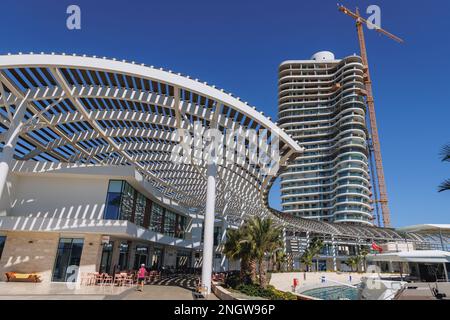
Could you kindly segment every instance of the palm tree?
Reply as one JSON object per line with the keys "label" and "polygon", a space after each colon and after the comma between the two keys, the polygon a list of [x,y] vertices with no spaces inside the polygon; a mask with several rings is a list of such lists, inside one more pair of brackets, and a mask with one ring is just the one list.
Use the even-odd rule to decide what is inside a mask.
{"label": "palm tree", "polygon": [[369,252],[368,248],[365,247],[361,249],[360,254],[362,258],[364,271],[365,272],[367,268],[366,256],[370,253]]}
{"label": "palm tree", "polygon": [[267,255],[271,256],[276,250],[283,247],[282,232],[281,227],[274,226],[273,220],[269,218],[265,219],[261,219],[260,217],[254,217],[248,221],[247,225],[249,234],[248,241],[251,242],[252,251],[252,255],[256,260],[258,267],[259,283],[261,287],[265,288],[267,285],[266,271],[267,267],[264,262]]}
{"label": "palm tree", "polygon": [[359,264],[360,264],[362,257],[363,256],[357,255],[355,256],[349,257],[345,263],[346,264],[349,266],[350,266],[352,272],[353,272],[355,268],[357,270]]}
{"label": "palm tree", "polygon": [[[450,162],[450,144],[446,144],[442,149],[441,154],[440,152],[441,158],[441,160],[444,162]],[[450,179],[447,179],[440,184],[438,188],[438,192],[442,192],[445,191],[450,190]]]}
{"label": "palm tree", "polygon": [[313,238],[309,245],[306,249],[301,258],[300,261],[302,263],[307,267],[307,271],[310,271],[310,267],[312,266],[312,261],[317,254],[319,254],[322,249],[324,245],[323,240],[319,238],[315,237],[316,238]]}
{"label": "palm tree", "polygon": [[272,263],[272,267],[273,271],[277,271],[281,270],[282,266],[287,260],[287,256],[283,249],[284,248],[280,248],[273,252],[271,259]]}
{"label": "palm tree", "polygon": [[240,278],[244,283],[248,283],[251,278],[252,282],[256,277],[252,276],[256,274],[256,268],[254,267],[255,263],[252,263],[251,248],[250,244],[247,240],[247,228],[235,229],[237,230],[231,229],[227,230],[227,239],[223,247],[223,254],[230,260],[240,260]]}
{"label": "palm tree", "polygon": [[300,262],[305,265],[308,272],[310,271],[310,267],[312,266],[312,261],[314,257],[314,256],[309,248],[307,248],[304,252],[300,259]]}

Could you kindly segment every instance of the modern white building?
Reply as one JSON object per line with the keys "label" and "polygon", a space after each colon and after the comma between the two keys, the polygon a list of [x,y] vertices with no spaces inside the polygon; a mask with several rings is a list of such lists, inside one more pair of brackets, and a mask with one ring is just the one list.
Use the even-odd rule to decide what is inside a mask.
{"label": "modern white building", "polygon": [[[174,157],[182,154],[195,156],[218,138],[205,129],[216,128],[221,134],[248,129],[265,132],[267,140],[278,142],[276,163],[283,167],[289,159],[300,152],[301,148],[272,122],[240,99],[195,79],[168,71],[113,59],[70,55],[40,54],[0,55],[0,137],[2,150],[0,164],[0,274],[3,280],[7,271],[38,272],[45,281],[72,281],[79,266],[81,273],[97,271],[112,273],[119,270],[132,269],[144,263],[151,268],[183,269],[202,267],[202,282],[209,288],[212,269],[222,270],[226,263],[215,245],[224,238],[226,229],[239,226],[246,217],[269,214],[267,203],[268,191],[277,174],[266,174],[260,162],[225,162],[219,159],[210,163],[200,157],[176,162]],[[243,141],[228,141],[246,161],[250,157],[249,148],[254,146],[253,138],[244,136]],[[189,149],[188,137],[200,130],[201,140],[194,140],[193,149]],[[262,147],[271,161],[268,144]]]}
{"label": "modern white building", "polygon": [[[380,243],[394,241],[424,242],[422,237],[367,225],[352,226],[298,218],[271,209],[268,202],[268,194],[274,181],[303,150],[291,137],[253,107],[228,93],[195,79],[168,71],[113,59],[57,54],[19,54],[0,56],[0,278],[5,281],[5,272],[39,273],[44,281],[67,282],[76,280],[84,272],[105,272],[111,274],[119,270],[135,269],[142,263],[153,269],[162,268],[185,271],[202,268],[202,284],[210,285],[211,271],[236,270],[236,265],[226,260],[220,249],[220,243],[226,240],[226,229],[239,227],[246,218],[257,215],[271,218],[284,227],[287,252],[295,261],[313,237],[322,237],[326,243],[320,263],[337,271],[344,258],[339,252],[348,255],[376,241]],[[173,157],[188,140],[179,130],[192,134],[200,123],[205,128],[215,128],[222,133],[247,129],[263,130],[272,142],[278,141],[278,173],[266,174],[264,163],[248,161],[255,142],[253,135],[247,135],[242,143],[227,140],[226,144],[234,145],[246,162],[200,161],[175,162]],[[216,139],[202,131],[205,139],[197,141],[192,154],[210,145]],[[257,146],[267,152],[268,146]]]}
{"label": "modern white building", "polygon": [[364,90],[362,59],[356,55],[337,60],[332,52],[325,51],[314,54],[310,60],[291,60],[283,62],[279,67],[279,97],[278,124],[305,149],[304,153],[289,165],[289,169],[281,175],[282,211],[300,217],[336,223],[353,223],[371,225],[373,219],[371,197],[371,185],[369,175],[365,102],[362,95]]}

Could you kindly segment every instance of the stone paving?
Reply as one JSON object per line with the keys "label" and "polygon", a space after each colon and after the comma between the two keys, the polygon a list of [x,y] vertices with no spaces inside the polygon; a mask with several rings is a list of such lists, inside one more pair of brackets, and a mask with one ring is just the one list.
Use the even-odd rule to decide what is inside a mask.
{"label": "stone paving", "polygon": [[[132,287],[104,286],[79,286],[62,283],[20,283],[16,282],[10,283],[4,282],[0,282],[0,300],[99,300],[195,300],[193,293],[195,289],[197,276],[181,275],[183,276],[169,276],[145,285],[142,292],[136,290],[136,286]],[[217,300],[213,293],[206,299],[211,300]]]}

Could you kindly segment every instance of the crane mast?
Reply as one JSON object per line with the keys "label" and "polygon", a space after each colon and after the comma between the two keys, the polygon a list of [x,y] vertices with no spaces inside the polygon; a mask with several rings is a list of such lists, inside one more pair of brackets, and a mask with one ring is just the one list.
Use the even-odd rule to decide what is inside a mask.
{"label": "crane mast", "polygon": [[[390,227],[390,212],[388,204],[388,199],[381,153],[375,109],[372,87],[372,83],[370,75],[366,46],[364,35],[363,24],[372,24],[360,16],[358,8],[355,13],[351,11],[342,5],[338,5],[340,11],[356,20],[356,25],[361,58],[364,66],[364,79],[366,102],[369,113],[370,130],[371,136],[369,140],[369,152],[373,151],[373,155],[375,159],[375,168],[372,167],[372,173],[375,169],[377,180],[372,182],[374,189],[375,198],[374,200],[375,204],[380,203],[382,215],[383,225],[386,227]],[[385,35],[398,42],[403,42],[403,40],[381,28],[374,25],[374,29],[381,34]],[[377,195],[379,195],[379,200],[377,199]]]}

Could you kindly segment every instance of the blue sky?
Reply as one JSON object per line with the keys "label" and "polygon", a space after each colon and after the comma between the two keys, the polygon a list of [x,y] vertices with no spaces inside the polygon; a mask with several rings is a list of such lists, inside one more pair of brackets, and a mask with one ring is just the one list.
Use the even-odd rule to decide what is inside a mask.
{"label": "blue sky", "polygon": [[[291,0],[264,1],[213,0],[141,1],[62,1],[2,0],[3,8],[9,8],[0,21],[2,36],[1,53],[13,52],[65,52],[112,57],[140,62],[166,68],[195,77],[234,93],[274,118],[277,112],[277,68],[280,62],[289,59],[308,59],[315,51],[330,50],[339,58],[358,52],[354,22],[336,10],[336,0],[309,1]],[[450,192],[437,194],[436,187],[445,178],[450,178],[450,164],[441,163],[438,156],[441,146],[450,141],[450,110],[448,94],[450,90],[450,1],[429,0],[424,6],[407,0],[385,1],[365,1],[343,0],[342,3],[351,8],[358,6],[363,12],[370,3],[381,6],[382,26],[406,40],[403,45],[365,29],[375,97],[379,130],[393,225],[398,226],[422,223],[450,223]],[[82,12],[82,30],[71,31],[66,28],[66,7],[71,4],[79,4]],[[271,196],[271,203],[277,208],[279,200],[276,187]]]}

